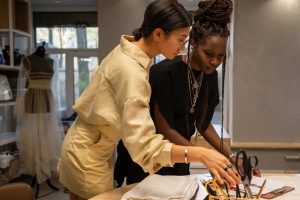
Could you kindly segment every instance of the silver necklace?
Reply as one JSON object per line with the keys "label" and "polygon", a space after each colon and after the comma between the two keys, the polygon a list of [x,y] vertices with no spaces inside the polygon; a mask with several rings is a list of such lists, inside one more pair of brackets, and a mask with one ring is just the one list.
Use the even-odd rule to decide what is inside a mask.
{"label": "silver necklace", "polygon": [[191,107],[189,111],[192,115],[193,114],[195,110],[194,110],[199,94],[202,83],[203,76],[203,72],[201,72],[197,79],[196,79],[189,62],[188,67],[188,82],[190,98],[191,103]]}

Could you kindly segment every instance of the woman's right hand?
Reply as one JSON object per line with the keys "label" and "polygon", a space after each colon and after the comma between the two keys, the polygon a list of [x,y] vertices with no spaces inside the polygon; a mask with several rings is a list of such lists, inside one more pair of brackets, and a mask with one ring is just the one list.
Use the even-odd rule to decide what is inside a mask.
{"label": "woman's right hand", "polygon": [[227,158],[221,154],[214,150],[197,146],[184,146],[173,144],[171,151],[171,159],[172,163],[183,163],[184,161],[191,162],[202,162],[208,169],[217,180],[218,180],[219,184],[223,185],[223,179],[227,180],[231,185],[240,184],[240,177],[237,171]]}
{"label": "woman's right hand", "polygon": [[208,169],[217,180],[218,180],[219,184],[223,184],[223,178],[227,180],[231,185],[234,185],[240,183],[240,176],[239,176],[237,171],[227,158],[218,152],[214,150],[206,148],[201,148],[200,146],[201,150],[200,155],[200,160]]}

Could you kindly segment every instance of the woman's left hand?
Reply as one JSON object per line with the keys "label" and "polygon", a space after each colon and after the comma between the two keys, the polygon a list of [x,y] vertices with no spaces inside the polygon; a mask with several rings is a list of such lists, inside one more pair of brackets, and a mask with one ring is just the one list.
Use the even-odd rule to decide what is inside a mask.
{"label": "woman's left hand", "polygon": [[261,173],[259,169],[256,167],[254,168],[253,169],[253,175],[259,177],[261,177]]}

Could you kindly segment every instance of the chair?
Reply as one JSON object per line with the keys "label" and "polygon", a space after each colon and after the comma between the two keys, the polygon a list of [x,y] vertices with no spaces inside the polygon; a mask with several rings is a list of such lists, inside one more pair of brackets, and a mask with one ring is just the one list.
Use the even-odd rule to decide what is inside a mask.
{"label": "chair", "polygon": [[9,183],[2,186],[0,186],[0,194],[1,200],[35,200],[34,192],[32,188],[28,184],[21,182],[17,182],[19,183]]}

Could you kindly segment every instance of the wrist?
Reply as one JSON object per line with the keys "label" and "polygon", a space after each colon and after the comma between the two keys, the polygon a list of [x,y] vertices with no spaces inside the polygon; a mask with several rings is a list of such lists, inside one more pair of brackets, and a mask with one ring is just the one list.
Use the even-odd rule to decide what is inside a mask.
{"label": "wrist", "polygon": [[228,158],[231,163],[235,163],[236,157],[237,156],[233,153],[231,153],[228,157]]}
{"label": "wrist", "polygon": [[188,150],[189,149],[185,148],[184,155],[184,159],[186,164],[190,163],[189,162],[188,157]]}
{"label": "wrist", "polygon": [[198,162],[200,162],[204,163],[206,159],[205,157],[208,155],[210,155],[212,150],[210,149],[198,146],[196,146],[195,149],[197,153],[195,154],[196,158],[197,163]]}

